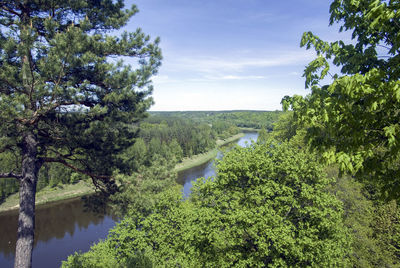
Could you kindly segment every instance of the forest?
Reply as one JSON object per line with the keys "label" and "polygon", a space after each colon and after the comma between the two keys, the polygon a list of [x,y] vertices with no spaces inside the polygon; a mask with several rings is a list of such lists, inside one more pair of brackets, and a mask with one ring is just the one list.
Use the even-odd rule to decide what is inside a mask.
{"label": "forest", "polygon": [[[399,1],[361,0],[331,0],[329,23],[352,33],[352,42],[339,41],[326,42],[310,31],[303,34],[300,45],[315,52],[316,58],[306,66],[303,74],[309,94],[282,97],[282,111],[257,111],[147,112],[153,103],[151,77],[157,74],[162,58],[158,37],[153,39],[138,29],[135,33],[119,31],[137,11],[136,5],[126,10],[123,1],[20,1],[0,1],[0,172],[0,205],[11,195],[19,194],[18,228],[15,255],[15,267],[31,267],[35,228],[35,195],[45,188],[85,181],[93,183],[97,192],[86,199],[94,209],[109,208],[120,220],[105,239],[96,243],[86,252],[76,252],[61,263],[61,267],[400,267],[400,124],[398,116],[400,104],[400,74]],[[183,160],[217,149],[218,143],[248,129],[259,131],[258,140],[246,147],[235,146],[216,162],[216,177],[198,179],[187,198],[182,195],[182,186],[178,184],[175,166]],[[136,60],[134,67],[123,61],[115,61],[115,57],[130,57]],[[119,34],[109,35],[113,29]]]}
{"label": "forest", "polygon": [[[227,138],[239,133],[241,127],[255,127],[260,128],[271,126],[278,116],[275,115],[283,112],[266,112],[250,111],[246,112],[238,111],[230,111],[228,112],[207,112],[218,114],[218,117],[211,116],[209,119],[204,112],[190,112],[191,116],[187,118],[186,113],[174,112],[151,112],[148,117],[138,123],[138,129],[134,144],[128,147],[116,157],[119,159],[118,167],[120,171],[127,174],[138,171],[141,166],[152,166],[155,159],[160,158],[166,159],[172,163],[179,163],[182,159],[207,152],[215,148],[217,140]],[[87,180],[90,178],[62,165],[47,165],[45,164],[40,172],[38,181],[37,192],[46,187],[56,187],[63,184],[74,184],[81,180]],[[0,154],[0,172],[5,172],[12,166],[14,170],[20,168],[20,159],[14,154],[5,152]],[[0,180],[0,202],[5,200],[9,195],[18,192],[18,182],[14,178]],[[247,126],[244,122],[250,122]]]}
{"label": "forest", "polygon": [[267,130],[272,130],[273,126],[273,122],[277,120],[282,113],[282,111],[265,112],[261,111],[183,111],[181,112],[149,112],[152,114],[157,115],[161,115],[165,117],[170,117],[188,118],[200,122],[214,125],[216,122],[221,123],[226,121],[235,125],[241,128],[250,128],[259,129],[263,128]]}
{"label": "forest", "polygon": [[341,174],[337,164],[326,165],[318,153],[305,143],[306,130],[302,128],[287,128],[288,124],[294,125],[294,112],[286,112],[274,125],[274,130],[265,136],[260,135],[257,143],[247,148],[237,148],[229,152],[218,165],[216,180],[199,180],[193,189],[189,199],[183,199],[180,186],[174,183],[166,169],[157,181],[155,174],[161,174],[160,169],[155,172],[143,173],[141,178],[119,178],[126,181],[135,181],[136,186],[129,186],[120,194],[114,196],[115,209],[120,212],[123,207],[124,219],[111,231],[107,239],[93,246],[89,252],[72,255],[62,267],[95,267],[99,266],[134,267],[172,266],[179,265],[187,267],[214,266],[228,267],[235,266],[249,266],[254,267],[275,266],[300,267],[317,265],[324,266],[367,267],[397,267],[399,263],[400,212],[396,200],[382,198],[380,189],[371,182],[359,182],[349,175]]}

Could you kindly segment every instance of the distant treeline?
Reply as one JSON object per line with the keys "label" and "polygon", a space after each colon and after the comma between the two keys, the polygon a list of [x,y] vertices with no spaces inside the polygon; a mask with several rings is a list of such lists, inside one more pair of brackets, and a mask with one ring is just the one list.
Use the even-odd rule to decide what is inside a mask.
{"label": "distant treeline", "polygon": [[[119,157],[117,169],[124,174],[128,174],[138,171],[142,166],[149,167],[162,158],[177,164],[182,158],[207,152],[215,147],[217,139],[225,139],[238,133],[241,127],[250,128],[263,128],[271,130],[273,125],[282,112],[276,111],[272,112],[256,111],[215,111],[199,112],[150,112],[148,117],[139,123],[139,130],[132,146],[126,149]],[[38,185],[38,191],[48,186],[55,187],[60,184],[67,184],[74,183],[86,177],[67,168],[60,164],[45,164],[40,171]],[[17,171],[20,167],[19,154],[0,153],[0,173],[12,167]],[[0,184],[0,203],[9,195],[18,191],[19,183],[14,179],[1,179]]]}
{"label": "distant treeline", "polygon": [[173,117],[191,119],[195,121],[200,122],[211,124],[218,122],[226,122],[241,128],[252,128],[259,129],[264,128],[270,131],[273,129],[273,123],[277,121],[280,116],[284,112],[280,111],[179,111],[175,112],[150,112],[151,115],[166,117]]}

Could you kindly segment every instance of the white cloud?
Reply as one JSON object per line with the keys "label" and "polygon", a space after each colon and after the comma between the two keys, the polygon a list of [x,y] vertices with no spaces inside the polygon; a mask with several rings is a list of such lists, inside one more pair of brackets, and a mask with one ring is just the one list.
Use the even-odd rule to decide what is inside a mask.
{"label": "white cloud", "polygon": [[250,75],[246,76],[230,75],[225,75],[227,76],[222,76],[221,79],[228,80],[246,80],[263,79],[267,77],[265,76],[260,76]]}
{"label": "white cloud", "polygon": [[[269,79],[273,76],[274,70],[269,68],[285,67],[289,67],[297,65],[305,65],[315,57],[313,51],[298,50],[300,51],[287,51],[277,52],[273,54],[266,52],[264,57],[256,57],[255,54],[263,54],[260,52],[254,53],[237,53],[237,56],[196,56],[178,55],[165,55],[165,60],[159,74],[153,80],[155,85],[168,84],[172,83],[176,85],[186,82],[203,83],[205,82],[246,80],[251,81],[258,80]],[[298,72],[293,72],[288,75],[295,76],[299,76]]]}
{"label": "white cloud", "polygon": [[173,79],[166,75],[162,75],[156,76],[152,79],[154,84],[156,85],[160,85],[170,83],[178,84],[183,83],[192,82],[196,83],[197,82],[206,82],[234,80],[255,80],[266,79],[267,77],[268,76],[250,75],[234,75],[230,74],[232,75],[203,75],[197,78],[191,78]]}
{"label": "white cloud", "polygon": [[248,68],[262,68],[283,66],[287,66],[295,64],[307,63],[314,58],[313,53],[309,51],[303,51],[299,52],[293,52],[273,53],[275,54],[262,57],[229,57],[195,57],[197,56],[189,57],[175,58],[175,60],[167,64],[170,65],[176,69],[197,70],[198,72],[211,73],[225,71],[232,71],[241,72]]}
{"label": "white cloud", "polygon": [[315,57],[313,52],[300,49],[292,51],[288,49],[274,52],[246,51],[230,51],[223,55],[208,55],[185,52],[179,53],[170,53],[164,56],[164,61],[159,74],[153,80],[155,87],[154,96],[155,104],[150,110],[214,110],[245,109],[268,110],[281,109],[280,101],[284,95],[302,94],[304,90],[304,82],[300,74],[302,68]]}

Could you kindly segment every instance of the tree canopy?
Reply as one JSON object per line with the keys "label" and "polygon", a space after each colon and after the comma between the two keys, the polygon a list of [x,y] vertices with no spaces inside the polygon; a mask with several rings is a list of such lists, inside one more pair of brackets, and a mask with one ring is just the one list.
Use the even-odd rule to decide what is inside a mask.
{"label": "tree canopy", "polygon": [[338,266],[346,265],[350,242],[345,228],[342,223],[342,210],[341,203],[325,189],[330,182],[314,154],[299,150],[289,142],[277,143],[266,140],[265,144],[255,144],[248,148],[237,148],[228,153],[218,165],[218,176],[214,179],[200,179],[194,188],[189,199],[183,201],[180,188],[165,191],[160,194],[147,217],[127,217],[111,231],[108,239],[94,246],[89,253],[72,255],[62,267],[91,267],[101,262],[103,266],[123,267],[127,266],[150,267],[273,267]]}
{"label": "tree canopy", "polygon": [[[340,23],[340,31],[351,31],[353,40],[352,44],[346,44],[342,41],[327,43],[310,32],[304,33],[300,44],[308,49],[313,47],[319,56],[307,66],[304,73],[307,88],[311,89],[311,93],[304,98],[299,96],[285,97],[282,101],[285,108],[292,107],[297,121],[307,126],[307,137],[314,148],[318,148],[329,163],[338,163],[341,170],[375,182],[381,187],[385,196],[394,197],[400,196],[399,169],[400,133],[399,109],[400,99],[400,71],[398,67],[400,62],[399,23],[399,9],[400,5],[399,1],[357,0],[334,0],[330,8],[330,24]],[[321,87],[320,82],[330,74],[334,81]],[[331,64],[341,67],[341,74],[331,74]]]}
{"label": "tree canopy", "polygon": [[[29,266],[30,253],[33,240],[35,195],[38,172],[44,163],[60,163],[67,167],[90,176],[98,186],[112,186],[111,174],[119,161],[117,154],[133,142],[136,130],[133,124],[143,117],[152,100],[149,96],[152,90],[150,77],[156,73],[160,63],[161,55],[157,39],[153,41],[139,29],[135,32],[116,34],[109,34],[113,30],[120,30],[137,11],[135,6],[125,10],[123,0],[82,1],[40,0],[29,1],[19,0],[15,1],[0,1],[0,122],[0,153],[10,151],[16,153],[17,166],[0,174],[0,178],[12,177],[20,180],[20,214],[16,260],[15,266]],[[131,65],[124,64],[121,57],[134,59]]]}

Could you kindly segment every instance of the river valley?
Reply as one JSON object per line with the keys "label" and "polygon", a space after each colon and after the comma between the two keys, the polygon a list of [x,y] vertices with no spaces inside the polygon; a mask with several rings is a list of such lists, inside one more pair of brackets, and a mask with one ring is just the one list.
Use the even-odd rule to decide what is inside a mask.
{"label": "river valley", "polygon": [[[65,259],[76,251],[87,251],[93,243],[97,242],[101,239],[106,238],[108,230],[114,226],[118,219],[107,213],[96,213],[85,208],[83,201],[79,198],[76,199],[52,203],[48,205],[38,206],[36,210],[36,227],[32,267],[36,268],[57,267],[61,266],[61,261]],[[0,267],[8,268],[13,267],[18,215],[18,211],[13,211],[0,214]],[[199,177],[209,177],[215,175],[214,160],[209,162],[182,172],[178,173],[178,182],[183,185],[183,196],[189,195],[192,182]],[[236,143],[243,147],[257,139],[258,133],[251,132],[240,138]],[[221,151],[217,157],[222,157]]]}

